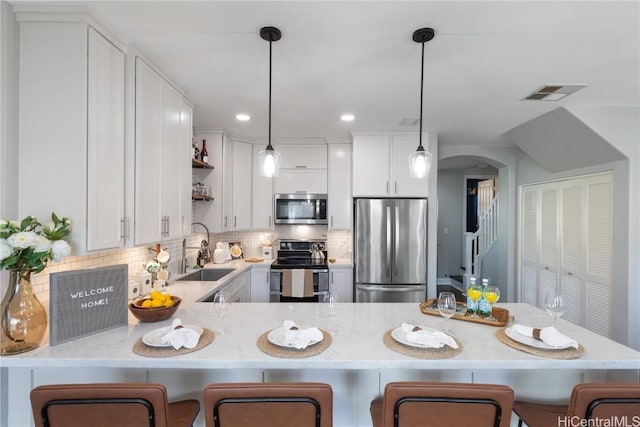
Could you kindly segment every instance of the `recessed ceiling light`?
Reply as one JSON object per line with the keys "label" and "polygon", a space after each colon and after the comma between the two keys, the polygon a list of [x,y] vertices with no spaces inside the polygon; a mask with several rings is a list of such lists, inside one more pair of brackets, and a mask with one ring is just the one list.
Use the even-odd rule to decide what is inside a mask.
{"label": "recessed ceiling light", "polygon": [[237,120],[242,121],[246,121],[250,120],[250,116],[246,114],[237,114],[236,117]]}
{"label": "recessed ceiling light", "polygon": [[355,116],[351,114],[344,114],[341,116],[341,120],[344,121],[353,121],[355,118]]}

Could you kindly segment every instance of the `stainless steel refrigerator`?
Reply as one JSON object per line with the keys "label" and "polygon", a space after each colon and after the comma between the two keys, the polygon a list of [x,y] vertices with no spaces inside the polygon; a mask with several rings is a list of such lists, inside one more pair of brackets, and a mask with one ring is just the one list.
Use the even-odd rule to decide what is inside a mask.
{"label": "stainless steel refrigerator", "polygon": [[427,255],[427,199],[355,199],[354,214],[355,218],[354,229],[355,294],[357,302],[420,302],[426,299]]}

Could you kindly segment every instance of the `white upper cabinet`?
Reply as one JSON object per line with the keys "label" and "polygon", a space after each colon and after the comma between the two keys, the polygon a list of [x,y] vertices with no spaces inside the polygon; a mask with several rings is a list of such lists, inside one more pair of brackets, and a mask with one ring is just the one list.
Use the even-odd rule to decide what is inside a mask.
{"label": "white upper cabinet", "polygon": [[190,187],[183,176],[189,155],[183,135],[184,131],[181,116],[183,102],[181,94],[158,73],[140,58],[136,58],[135,137],[135,244],[139,245],[163,240],[179,238],[183,233],[183,210],[187,203],[183,199],[190,200]]}
{"label": "white upper cabinet", "polygon": [[233,145],[232,166],[232,193],[231,230],[247,230],[251,229],[251,218],[252,214],[251,207],[251,188],[252,180],[251,176],[252,152],[252,145],[248,143],[238,141],[234,141]]}
{"label": "white upper cabinet", "polygon": [[274,225],[273,218],[273,178],[260,176],[258,154],[264,147],[261,145],[253,145],[253,155],[252,159],[253,163],[252,174],[252,229],[273,229]]}
{"label": "white upper cabinet", "polygon": [[[354,135],[353,144],[353,197],[428,197],[429,178],[419,179],[411,178],[409,174],[409,155],[418,147],[418,135],[413,136],[405,135]],[[423,133],[423,144],[428,151],[429,148],[429,134]],[[437,158],[432,158],[432,172],[437,169]]]}
{"label": "white upper cabinet", "polygon": [[349,230],[352,228],[351,223],[352,200],[351,185],[351,165],[352,161],[351,152],[351,145],[346,143],[329,144],[328,193],[328,198],[329,228],[336,230]]}
{"label": "white upper cabinet", "polygon": [[281,153],[281,169],[327,169],[327,146],[316,144],[303,144],[297,145],[281,144],[275,149]]}
{"label": "white upper cabinet", "polygon": [[191,201],[192,177],[192,144],[193,122],[193,109],[182,99],[180,114],[180,146],[183,151],[180,155],[180,159],[184,162],[181,166],[181,180],[180,189],[183,193],[179,196],[182,204],[181,209],[181,215],[182,235],[189,235],[191,231],[192,205]]}
{"label": "white upper cabinet", "polygon": [[327,187],[327,146],[323,144],[299,144],[293,145],[281,144],[276,148],[281,154],[281,166],[280,171],[274,182],[274,193],[293,193],[326,194],[328,190]]}
{"label": "white upper cabinet", "polygon": [[116,45],[92,28],[80,16],[68,22],[49,23],[46,14],[21,13],[18,18],[20,23],[19,106],[19,216],[32,215],[47,223],[53,210],[59,217],[66,216],[72,220],[71,241],[73,252],[77,254],[123,246],[127,224],[124,212],[125,189],[124,158],[125,149],[124,126],[124,53]]}

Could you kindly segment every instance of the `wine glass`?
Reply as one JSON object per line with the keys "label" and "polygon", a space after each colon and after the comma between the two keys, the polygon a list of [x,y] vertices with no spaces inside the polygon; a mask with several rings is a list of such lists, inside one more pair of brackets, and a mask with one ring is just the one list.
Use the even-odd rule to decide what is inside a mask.
{"label": "wine glass", "polygon": [[490,285],[485,288],[484,292],[484,296],[490,306],[489,311],[489,315],[485,320],[494,321],[498,321],[492,314],[492,309],[494,304],[499,300],[500,296],[500,289],[496,286]]}
{"label": "wine glass", "polygon": [[329,328],[329,332],[333,335],[337,334],[338,330],[334,325],[333,319],[336,315],[338,311],[338,305],[339,299],[337,293],[325,292],[323,299],[323,309],[324,315],[328,318]]}
{"label": "wine glass", "polygon": [[230,311],[231,307],[231,301],[227,295],[223,292],[218,292],[215,296],[213,301],[214,307],[220,321],[221,328],[216,331],[222,334],[226,333],[224,326],[224,316]]}
{"label": "wine glass", "polygon": [[469,317],[471,318],[478,319],[481,317],[477,315],[478,311],[478,305],[477,303],[480,299],[482,295],[482,286],[478,284],[476,284],[469,286],[467,290],[467,294],[474,302],[476,307],[473,314]]}
{"label": "wine glass", "polygon": [[438,306],[438,310],[442,316],[445,320],[445,328],[444,332],[448,334],[450,333],[448,326],[448,319],[452,317],[456,312],[457,307],[457,303],[454,294],[450,292],[441,292],[439,295],[437,304]]}
{"label": "wine glass", "polygon": [[564,300],[561,293],[558,291],[556,292],[551,292],[547,293],[545,297],[544,308],[553,318],[554,324],[557,322],[558,318],[564,314],[566,310]]}

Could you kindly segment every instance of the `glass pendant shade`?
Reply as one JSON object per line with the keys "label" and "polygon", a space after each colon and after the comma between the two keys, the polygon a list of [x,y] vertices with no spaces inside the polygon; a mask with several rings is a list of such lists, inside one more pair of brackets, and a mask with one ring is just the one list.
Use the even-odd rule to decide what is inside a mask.
{"label": "glass pendant shade", "polygon": [[432,157],[431,153],[425,151],[423,147],[419,146],[415,152],[411,153],[409,157],[410,171],[410,175],[412,178],[421,179],[427,177],[430,173]]}
{"label": "glass pendant shade", "polygon": [[280,153],[275,150],[271,147],[266,147],[265,149],[260,151],[259,155],[260,175],[264,177],[273,177],[278,176],[278,174],[280,167],[281,158]]}

